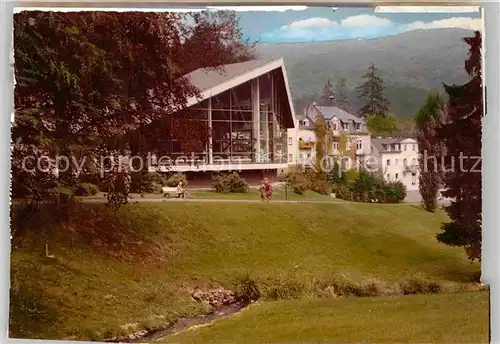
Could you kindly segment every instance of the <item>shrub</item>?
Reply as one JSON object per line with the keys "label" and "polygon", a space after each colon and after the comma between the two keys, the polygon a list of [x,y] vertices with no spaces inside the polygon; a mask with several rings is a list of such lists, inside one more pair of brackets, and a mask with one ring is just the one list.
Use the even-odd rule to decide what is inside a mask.
{"label": "shrub", "polygon": [[310,186],[310,181],[305,173],[300,171],[294,171],[289,173],[284,177],[284,181],[288,183],[292,188],[295,193],[299,194],[303,194]]}
{"label": "shrub", "polygon": [[329,184],[326,180],[315,180],[312,184],[312,190],[318,193],[323,195],[327,195],[330,193],[331,189],[330,185]]}
{"label": "shrub", "polygon": [[241,178],[239,174],[235,172],[231,173],[225,174],[218,174],[213,176],[212,180],[212,184],[215,191],[219,193],[245,193],[249,191],[249,187],[245,179]]}
{"label": "shrub", "polygon": [[416,294],[420,294],[439,293],[441,290],[441,285],[438,283],[418,276],[416,277],[412,277],[400,284],[400,287],[404,295]]}
{"label": "shrub", "polygon": [[384,185],[385,202],[388,203],[399,203],[403,201],[406,197],[406,187],[399,181],[395,182],[389,182]]}
{"label": "shrub", "polygon": [[313,296],[314,290],[311,284],[306,281],[301,279],[294,276],[277,276],[279,277],[269,278],[262,282],[262,286],[263,292],[266,298],[271,300],[294,299],[300,299],[306,297]]}
{"label": "shrub", "polygon": [[353,194],[348,186],[344,185],[339,185],[337,189],[336,190],[336,197],[340,198],[341,199],[349,201],[353,201]]}
{"label": "shrub", "polygon": [[336,188],[337,196],[342,199],[359,202],[371,202],[375,200],[380,203],[400,203],[406,198],[406,187],[400,182],[386,182],[380,174],[366,171],[360,171],[354,180],[349,179],[354,176],[354,172],[348,172],[350,173],[344,175],[343,181]]}
{"label": "shrub", "polygon": [[99,191],[99,187],[98,186],[91,183],[79,183],[75,188],[75,195],[80,196],[92,196],[96,195]]}
{"label": "shrub", "polygon": [[151,173],[135,172],[131,173],[131,177],[130,192],[133,193],[160,193],[161,189],[165,182],[164,177],[161,173]]}
{"label": "shrub", "polygon": [[188,184],[187,178],[185,174],[181,173],[176,173],[172,175],[166,180],[166,186],[172,187],[176,187],[179,183],[180,182],[182,182],[184,188],[185,187],[186,188]]}
{"label": "shrub", "polygon": [[242,278],[237,279],[236,284],[236,290],[235,295],[237,299],[246,303],[253,301],[257,301],[261,296],[261,293],[257,281],[251,278],[248,274]]}
{"label": "shrub", "polygon": [[67,187],[63,186],[57,186],[49,190],[49,194],[56,197],[61,203],[67,203],[73,199],[75,194],[73,190]]}
{"label": "shrub", "polygon": [[342,177],[341,179],[344,184],[348,184],[352,183],[357,179],[358,175],[358,171],[355,170],[355,169],[351,169],[342,173]]}

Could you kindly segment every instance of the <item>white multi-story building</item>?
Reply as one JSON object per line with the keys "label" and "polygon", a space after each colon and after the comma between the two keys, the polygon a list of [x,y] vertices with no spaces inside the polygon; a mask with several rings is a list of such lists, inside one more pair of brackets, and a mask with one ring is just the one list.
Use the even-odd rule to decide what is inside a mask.
{"label": "white multi-story building", "polygon": [[418,161],[419,153],[417,141],[413,138],[401,137],[396,138],[392,137],[375,137],[371,139],[372,146],[371,159],[371,163],[381,168],[385,181],[400,181],[405,185],[407,190],[418,190],[419,186],[418,176],[419,172],[418,167]]}
{"label": "white multi-story building", "polygon": [[332,155],[340,155],[339,145],[342,135],[346,134],[346,141],[347,145],[346,150],[351,151],[356,151],[352,155],[356,156],[356,162],[351,161],[353,168],[365,159],[371,152],[370,135],[364,120],[337,107],[333,106],[320,106],[313,102],[304,112],[302,115],[297,116],[296,121],[295,128],[288,129],[288,161],[289,165],[301,165],[314,164],[315,160],[316,138],[316,122],[319,115],[322,115],[325,121],[325,125],[332,138],[332,146],[330,150]]}
{"label": "white multi-story building", "polygon": [[316,123],[319,113],[323,116],[329,134],[332,138],[331,155],[340,156],[339,146],[340,138],[346,133],[347,145],[346,149],[351,152],[343,155],[351,158],[355,155],[356,161],[351,161],[349,167],[358,168],[362,163],[373,170],[382,171],[385,181],[401,181],[405,186],[407,190],[418,190],[418,179],[419,175],[418,162],[419,153],[417,140],[407,137],[372,137],[364,120],[337,107],[331,106],[322,106],[312,103],[302,114],[296,116],[294,128],[287,129],[287,144],[288,162],[289,166],[301,166],[314,165],[316,161]]}

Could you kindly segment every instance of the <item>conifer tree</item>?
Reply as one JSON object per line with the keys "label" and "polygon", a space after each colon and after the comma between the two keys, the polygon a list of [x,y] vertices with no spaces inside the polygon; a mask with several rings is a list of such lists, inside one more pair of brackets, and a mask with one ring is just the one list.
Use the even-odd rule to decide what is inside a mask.
{"label": "conifer tree", "polygon": [[417,137],[420,156],[419,161],[419,165],[421,168],[419,179],[419,190],[423,201],[423,205],[426,210],[430,212],[435,212],[437,205],[437,198],[442,182],[442,170],[440,163],[444,148],[443,144],[437,135],[437,131],[442,124],[445,113],[445,107],[443,99],[437,91],[429,91],[425,104],[416,116]]}
{"label": "conifer tree", "polygon": [[463,39],[469,46],[469,57],[465,64],[465,69],[472,79],[465,85],[444,86],[449,98],[449,104],[446,122],[439,130],[439,136],[445,145],[447,157],[445,161],[446,170],[444,181],[446,190],[443,195],[454,200],[445,209],[451,221],[442,225],[442,233],[437,235],[438,241],[453,246],[459,246],[464,247],[470,260],[481,259],[482,223],[482,204],[481,145],[482,132],[481,123],[483,112],[483,107],[481,65],[481,33],[476,31],[474,37],[468,37]]}
{"label": "conifer tree", "polygon": [[377,75],[378,70],[373,63],[372,63],[367,72],[362,78],[366,80],[363,84],[357,87],[358,95],[363,105],[358,111],[358,113],[362,118],[369,115],[386,116],[389,112],[389,102],[384,94],[385,86],[382,78]]}
{"label": "conifer tree", "polygon": [[345,78],[341,78],[337,81],[335,89],[335,106],[336,106],[346,111],[350,112],[352,107],[352,106],[348,97],[346,93],[346,82]]}
{"label": "conifer tree", "polygon": [[330,106],[334,104],[334,93],[333,86],[331,83],[330,79],[328,79],[328,81],[326,85],[324,87],[323,92],[322,99],[325,105],[330,105]]}

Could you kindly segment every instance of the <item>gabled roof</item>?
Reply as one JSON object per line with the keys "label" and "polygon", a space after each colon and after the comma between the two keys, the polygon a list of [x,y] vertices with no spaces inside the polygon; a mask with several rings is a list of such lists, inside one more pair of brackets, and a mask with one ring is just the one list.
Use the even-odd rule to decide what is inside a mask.
{"label": "gabled roof", "polygon": [[364,123],[362,119],[337,107],[333,106],[316,106],[317,109],[322,113],[326,120],[327,119],[331,119],[334,117],[338,118],[341,122],[353,122],[357,123],[362,124]]}
{"label": "gabled roof", "polygon": [[287,99],[289,113],[285,114],[285,122],[288,128],[293,128],[295,115],[285,67],[283,57],[272,59],[260,59],[220,66],[216,68],[201,68],[190,73],[185,76],[201,93],[201,99],[195,97],[188,99],[188,107],[196,104],[205,99],[212,97],[260,76],[275,70],[280,69],[282,73],[284,82],[284,88]]}

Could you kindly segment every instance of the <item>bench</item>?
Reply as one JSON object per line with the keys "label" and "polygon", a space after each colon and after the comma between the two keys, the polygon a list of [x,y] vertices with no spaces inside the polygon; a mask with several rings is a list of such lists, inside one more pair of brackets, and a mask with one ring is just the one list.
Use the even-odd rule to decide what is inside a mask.
{"label": "bench", "polygon": [[178,196],[177,187],[163,187],[162,190],[163,196],[166,197],[166,196],[170,197],[171,194],[176,194],[174,195]]}

